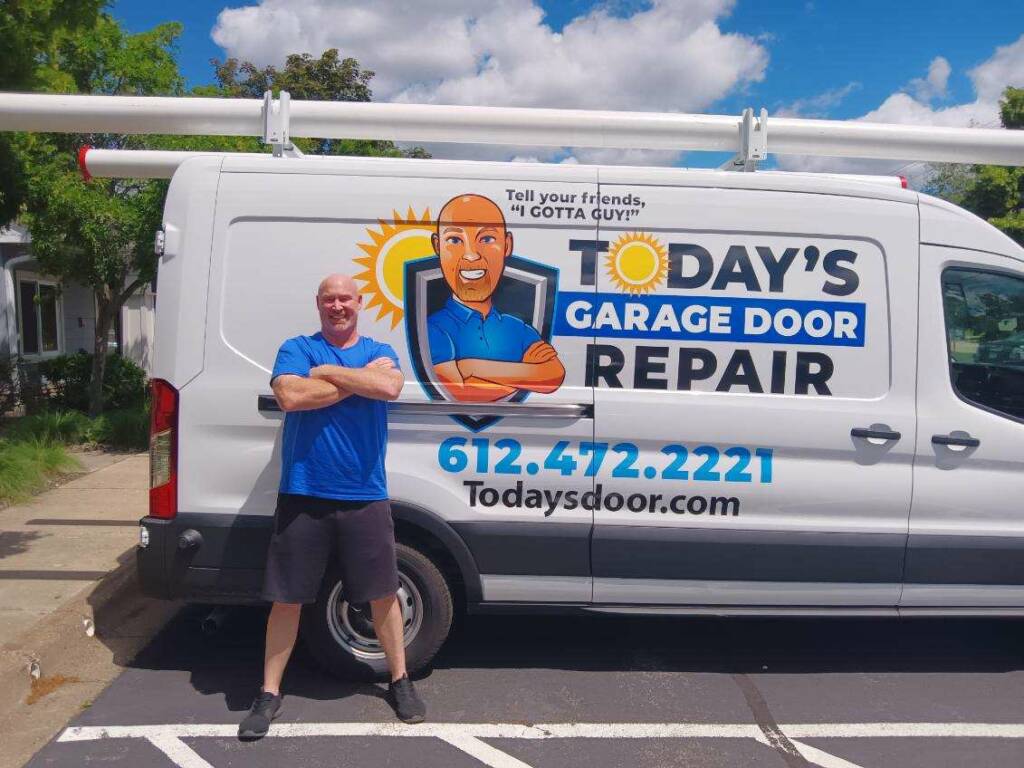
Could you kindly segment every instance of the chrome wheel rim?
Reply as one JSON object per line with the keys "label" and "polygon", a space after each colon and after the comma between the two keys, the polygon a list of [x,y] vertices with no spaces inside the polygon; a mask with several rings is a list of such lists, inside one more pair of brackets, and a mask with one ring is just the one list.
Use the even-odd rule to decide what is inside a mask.
{"label": "chrome wheel rim", "polygon": [[[342,598],[343,586],[340,580],[332,588],[327,604],[328,626],[334,640],[347,652],[358,658],[368,660],[380,660],[386,657],[373,629],[369,606],[365,605],[365,612]],[[405,574],[400,572],[397,596],[402,615],[404,644],[407,648],[421,629],[423,615],[423,600],[419,589]]]}

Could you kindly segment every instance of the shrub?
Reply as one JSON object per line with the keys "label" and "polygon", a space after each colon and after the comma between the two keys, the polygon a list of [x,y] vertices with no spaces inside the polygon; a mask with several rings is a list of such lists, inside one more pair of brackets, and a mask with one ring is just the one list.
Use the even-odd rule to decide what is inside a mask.
{"label": "shrub", "polygon": [[92,420],[87,436],[90,441],[114,448],[128,450],[145,450],[149,444],[149,410],[143,406],[130,409],[115,411],[110,411]]}
{"label": "shrub", "polygon": [[15,366],[16,371],[15,380],[16,396],[18,403],[24,407],[24,412],[30,414],[38,413],[47,409],[52,392],[41,377],[39,361],[18,360]]}
{"label": "shrub", "polygon": [[63,446],[34,440],[12,442],[0,439],[0,500],[10,503],[24,500],[33,494],[44,489],[51,478],[63,472],[70,472],[80,468],[79,462],[67,452]]}
{"label": "shrub", "polygon": [[11,413],[19,403],[19,394],[17,381],[16,358],[6,355],[0,355],[0,416]]}
{"label": "shrub", "polygon": [[86,440],[91,427],[89,418],[79,411],[45,411],[27,416],[14,422],[7,430],[8,436],[14,440],[31,441],[50,444],[59,443],[77,444]]}
{"label": "shrub", "polygon": [[[93,356],[85,351],[70,355],[63,355],[40,363],[40,372],[52,386],[51,407],[60,410],[75,410],[87,412],[89,405],[89,384],[91,376]],[[145,401],[147,393],[147,381],[145,371],[129,359],[116,354],[108,356],[103,380],[104,407],[115,410],[141,406]]]}

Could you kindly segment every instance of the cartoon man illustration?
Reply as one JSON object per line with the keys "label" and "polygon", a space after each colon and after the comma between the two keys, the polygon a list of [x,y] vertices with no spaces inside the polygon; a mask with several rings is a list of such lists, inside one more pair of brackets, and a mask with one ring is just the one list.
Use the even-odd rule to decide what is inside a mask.
{"label": "cartoon man illustration", "polygon": [[488,198],[473,193],[452,198],[440,211],[432,239],[434,251],[439,256],[443,274],[452,294],[443,308],[430,316],[427,321],[431,362],[436,380],[454,399],[465,402],[492,402],[506,398],[521,390],[548,394],[559,388],[565,376],[565,369],[553,347],[541,339],[537,330],[513,315],[500,312],[493,304],[492,298],[513,248],[513,235],[506,230],[504,217],[499,207]]}

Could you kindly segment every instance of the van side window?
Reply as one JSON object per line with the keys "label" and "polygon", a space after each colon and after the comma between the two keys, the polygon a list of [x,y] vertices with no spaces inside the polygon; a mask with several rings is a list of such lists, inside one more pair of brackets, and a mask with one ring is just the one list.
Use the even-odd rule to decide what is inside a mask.
{"label": "van side window", "polygon": [[942,280],[944,310],[952,385],[959,396],[972,403],[1012,418],[1024,420],[1024,279],[999,273],[968,269],[951,268],[944,271]]}

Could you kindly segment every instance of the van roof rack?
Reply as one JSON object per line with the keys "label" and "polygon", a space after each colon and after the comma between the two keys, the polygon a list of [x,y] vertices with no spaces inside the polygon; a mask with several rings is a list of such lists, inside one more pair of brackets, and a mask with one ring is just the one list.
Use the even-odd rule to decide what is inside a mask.
{"label": "van roof rack", "polygon": [[[723,115],[358,102],[297,101],[283,90],[275,100],[269,90],[262,100],[195,97],[155,97],[0,93],[0,130],[81,133],[261,136],[277,156],[297,156],[291,137],[382,139],[406,142],[445,142],[531,146],[718,151],[737,152],[722,169],[753,171],[769,152],[766,109],[755,119],[751,108],[739,118]],[[1024,165],[1024,131],[976,128],[957,128],[795,118],[771,118],[771,152],[787,154],[978,164]],[[90,156],[87,173],[98,176],[167,177],[185,157],[200,153],[104,151],[105,162],[95,165]],[[112,162],[114,153],[124,156]]]}

